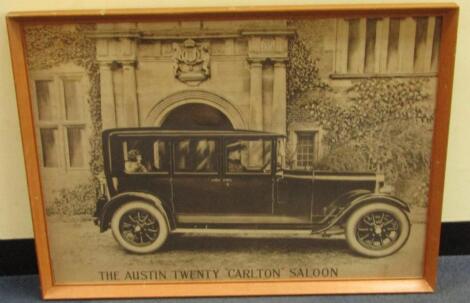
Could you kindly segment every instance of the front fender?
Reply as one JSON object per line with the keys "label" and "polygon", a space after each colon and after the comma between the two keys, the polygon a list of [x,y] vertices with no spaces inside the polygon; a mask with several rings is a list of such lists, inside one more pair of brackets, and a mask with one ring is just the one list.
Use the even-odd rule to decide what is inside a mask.
{"label": "front fender", "polygon": [[363,190],[356,190],[343,195],[332,203],[336,211],[333,211],[334,215],[328,219],[328,223],[318,230],[315,231],[316,233],[325,231],[334,226],[344,222],[350,215],[353,211],[362,206],[370,203],[377,202],[387,203],[395,206],[409,213],[410,209],[407,203],[397,197],[385,194],[381,194],[373,193]]}
{"label": "front fender", "polygon": [[354,208],[360,205],[373,202],[382,202],[397,206],[398,207],[405,211],[410,212],[410,209],[408,204],[402,200],[394,196],[393,196],[386,194],[381,194],[372,193],[358,197],[355,199],[350,203],[350,207]]}
{"label": "front fender", "polygon": [[349,201],[335,219],[335,223],[345,221],[353,211],[362,206],[370,203],[379,202],[386,203],[397,207],[409,213],[410,209],[407,203],[397,197],[385,194],[369,193],[356,197],[353,200]]}
{"label": "front fender", "polygon": [[169,229],[171,230],[171,222],[168,217],[167,213],[171,210],[158,197],[152,194],[141,192],[127,192],[116,195],[105,204],[102,209],[100,219],[100,231],[103,232],[107,230],[113,214],[120,206],[130,201],[139,200],[151,204],[157,208],[162,213],[166,220]]}
{"label": "front fender", "polygon": [[355,200],[363,196],[365,196],[371,194],[371,191],[363,189],[356,189],[358,190],[353,190],[345,193],[336,198],[331,204],[330,202],[329,208],[344,208],[348,206]]}

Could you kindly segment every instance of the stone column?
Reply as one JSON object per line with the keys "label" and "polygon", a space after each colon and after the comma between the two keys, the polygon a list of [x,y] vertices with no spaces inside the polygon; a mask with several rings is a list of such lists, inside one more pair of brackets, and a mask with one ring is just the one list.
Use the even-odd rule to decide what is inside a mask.
{"label": "stone column", "polygon": [[[250,130],[263,130],[263,106],[262,83],[262,69],[263,65],[261,60],[250,60]],[[263,162],[263,145],[261,141],[259,142],[250,142],[248,147],[249,153],[248,166],[254,169],[261,167]]]}
{"label": "stone column", "polygon": [[113,80],[111,66],[111,62],[103,61],[99,62],[100,74],[100,85],[101,101],[101,105],[102,123],[103,129],[116,128],[116,107],[114,95]]}
{"label": "stone column", "polygon": [[286,81],[286,67],[285,60],[275,60],[274,67],[273,92],[272,119],[272,123],[273,131],[280,134],[286,134],[286,123],[287,119],[286,104],[286,96],[287,92]]}
{"label": "stone column", "polygon": [[122,61],[123,75],[123,101],[122,116],[125,117],[126,125],[121,126],[135,127],[139,126],[139,109],[138,105],[136,80],[135,67],[135,61],[130,60],[128,61]]}
{"label": "stone column", "polygon": [[262,95],[262,60],[250,60],[250,130],[263,130],[263,108],[262,104],[263,100]]}

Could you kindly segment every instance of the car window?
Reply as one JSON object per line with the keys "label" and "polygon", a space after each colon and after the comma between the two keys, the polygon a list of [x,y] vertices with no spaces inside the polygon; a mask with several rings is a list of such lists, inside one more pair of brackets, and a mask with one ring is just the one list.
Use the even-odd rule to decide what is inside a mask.
{"label": "car window", "polygon": [[214,139],[200,138],[192,138],[175,141],[175,172],[217,172],[216,142]]}
{"label": "car window", "polygon": [[285,167],[286,163],[286,158],[285,149],[286,151],[285,142],[285,138],[281,138],[277,139],[277,149],[276,166],[276,171],[280,171],[281,170]]}
{"label": "car window", "polygon": [[167,172],[169,171],[169,145],[167,141],[148,138],[143,138],[141,139],[127,139],[123,140],[122,145],[124,164],[124,172],[129,174],[140,173]]}
{"label": "car window", "polygon": [[271,164],[272,144],[271,140],[265,139],[228,139],[225,143],[225,161],[227,172],[232,173],[271,173]]}

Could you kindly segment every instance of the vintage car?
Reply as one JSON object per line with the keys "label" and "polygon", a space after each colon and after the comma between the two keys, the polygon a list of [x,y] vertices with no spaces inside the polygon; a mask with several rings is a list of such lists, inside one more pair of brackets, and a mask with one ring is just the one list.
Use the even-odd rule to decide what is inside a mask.
{"label": "vintage car", "polygon": [[149,253],[158,250],[172,234],[193,232],[210,233],[245,234],[250,232],[269,234],[278,233],[287,237],[300,234],[322,237],[344,235],[351,249],[359,254],[370,257],[382,257],[395,253],[406,243],[410,232],[409,208],[406,203],[390,194],[391,187],[385,184],[383,175],[372,173],[340,173],[311,170],[307,171],[283,169],[285,137],[272,133],[236,130],[232,131],[189,131],[165,130],[158,128],[107,129],[103,134],[104,173],[101,198],[97,202],[95,222],[103,233],[110,227],[117,242],[129,251],[136,253]]}

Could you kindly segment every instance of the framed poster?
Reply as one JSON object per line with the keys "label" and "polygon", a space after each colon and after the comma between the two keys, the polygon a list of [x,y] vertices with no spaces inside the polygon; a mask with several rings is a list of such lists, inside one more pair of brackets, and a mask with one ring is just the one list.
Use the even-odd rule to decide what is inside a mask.
{"label": "framed poster", "polygon": [[328,6],[37,12],[10,13],[7,19],[42,289],[45,299],[76,298],[207,296],[403,292],[430,292],[435,284],[458,9],[454,4],[412,4],[408,5]]}

